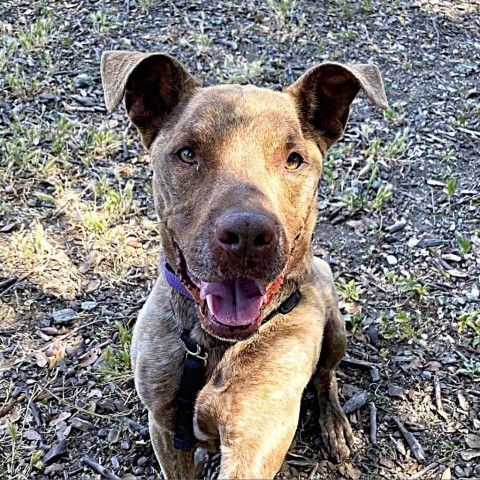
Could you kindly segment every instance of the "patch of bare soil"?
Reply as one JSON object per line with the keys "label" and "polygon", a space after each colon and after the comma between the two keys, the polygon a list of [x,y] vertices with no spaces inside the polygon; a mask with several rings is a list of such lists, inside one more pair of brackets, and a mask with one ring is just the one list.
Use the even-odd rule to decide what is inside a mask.
{"label": "patch of bare soil", "polygon": [[[356,100],[347,133],[326,159],[318,202],[319,218],[315,239],[316,254],[327,259],[334,271],[349,332],[348,355],[339,367],[341,398],[355,433],[356,449],[350,461],[334,466],[322,450],[311,391],[306,393],[298,432],[278,478],[419,479],[480,478],[480,33],[480,3],[476,0],[233,1],[199,1],[155,2],[151,0],[53,2],[6,0],[0,5],[0,377],[0,479],[47,478],[84,479],[98,478],[157,479],[160,473],[150,445],[145,412],[134,391],[130,370],[130,329],[155,277],[159,239],[151,197],[149,162],[123,112],[106,114],[99,75],[99,56],[104,49],[163,50],[177,57],[204,83],[233,82],[273,86],[291,84],[308,67],[323,60],[377,63],[383,74],[391,109],[384,114],[374,111],[364,99]],[[219,456],[210,459],[204,475],[215,477]]]}

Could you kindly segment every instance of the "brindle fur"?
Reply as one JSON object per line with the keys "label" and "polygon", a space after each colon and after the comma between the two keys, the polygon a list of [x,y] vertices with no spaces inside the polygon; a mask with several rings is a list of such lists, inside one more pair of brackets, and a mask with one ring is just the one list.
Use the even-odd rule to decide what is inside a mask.
{"label": "brindle fur", "polygon": [[[151,54],[115,51],[103,53],[102,76],[107,107],[112,111],[124,98],[127,112],[150,154],[153,167],[154,200],[160,223],[162,246],[161,260],[175,266],[175,242],[185,256],[190,271],[203,280],[213,282],[227,278],[236,267],[214,241],[213,227],[218,216],[230,208],[256,209],[275,219],[278,242],[276,250],[266,258],[244,263],[245,274],[269,282],[277,278],[287,266],[283,286],[264,314],[274,310],[298,287],[303,299],[288,315],[278,314],[247,340],[231,343],[220,342],[203,331],[197,319],[196,304],[168,287],[162,272],[140,314],[134,332],[132,355],[136,388],[148,411],[152,442],[165,478],[193,478],[196,472],[192,452],[176,451],[172,444],[176,394],[179,387],[185,353],[179,336],[184,327],[191,329],[193,338],[208,350],[207,383],[197,397],[194,428],[201,447],[221,451],[220,478],[272,478],[280,468],[297,427],[302,393],[313,374],[320,408],[320,425],[325,446],[333,459],[340,461],[348,456],[353,442],[351,429],[339,403],[334,370],[345,352],[346,335],[329,266],[312,255],[311,239],[316,219],[317,186],[323,159],[330,147],[342,134],[348,118],[351,103],[361,88],[375,105],[386,109],[386,99],[379,71],[372,65],[321,64],[307,71],[297,82],[280,92],[249,86],[228,85],[202,88],[177,60],[163,53]],[[187,167],[172,153],[186,145],[193,146],[202,162],[201,168]],[[284,163],[293,145],[308,162],[307,167],[294,173],[285,170]]]}

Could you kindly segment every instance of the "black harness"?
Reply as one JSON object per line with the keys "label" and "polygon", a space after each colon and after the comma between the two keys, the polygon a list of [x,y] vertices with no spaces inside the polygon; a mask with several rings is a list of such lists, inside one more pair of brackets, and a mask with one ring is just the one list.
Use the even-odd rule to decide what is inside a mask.
{"label": "black harness", "polygon": [[[173,437],[174,447],[179,450],[188,451],[195,447],[196,440],[193,429],[193,423],[195,403],[198,394],[205,384],[205,374],[208,358],[208,353],[203,347],[199,345],[191,338],[189,330],[185,329],[180,336],[186,353],[180,387],[176,399],[176,408],[175,433]],[[300,290],[296,290],[275,310],[268,315],[263,321],[262,324],[270,320],[279,313],[284,315],[295,309],[302,297]]]}

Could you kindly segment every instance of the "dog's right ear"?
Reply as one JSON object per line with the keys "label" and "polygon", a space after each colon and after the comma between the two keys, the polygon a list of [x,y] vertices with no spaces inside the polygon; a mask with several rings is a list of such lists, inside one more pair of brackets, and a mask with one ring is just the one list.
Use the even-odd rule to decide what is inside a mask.
{"label": "dog's right ear", "polygon": [[109,111],[114,110],[125,97],[125,105],[128,116],[141,134],[143,144],[148,150],[157,134],[173,111],[191,97],[200,86],[179,61],[164,53],[146,53],[123,51],[106,51],[102,53],[101,64],[101,74],[106,106]]}

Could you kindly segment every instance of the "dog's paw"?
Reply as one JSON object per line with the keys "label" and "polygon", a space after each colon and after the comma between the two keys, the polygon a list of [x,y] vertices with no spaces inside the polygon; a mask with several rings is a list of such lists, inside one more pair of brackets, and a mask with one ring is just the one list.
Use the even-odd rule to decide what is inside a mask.
{"label": "dog's paw", "polygon": [[336,406],[329,402],[322,410],[319,421],[322,435],[322,442],[324,447],[331,458],[339,464],[349,457],[354,444],[352,431],[349,423],[345,415],[340,406]]}

